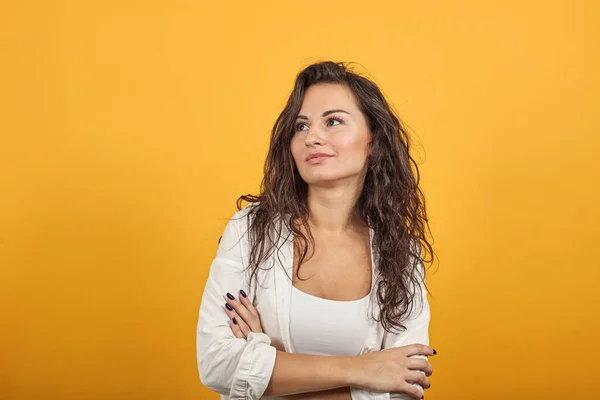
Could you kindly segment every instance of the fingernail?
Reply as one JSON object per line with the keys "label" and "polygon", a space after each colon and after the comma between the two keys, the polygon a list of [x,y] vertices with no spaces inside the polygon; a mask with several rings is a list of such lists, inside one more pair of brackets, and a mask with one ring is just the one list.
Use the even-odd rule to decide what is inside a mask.
{"label": "fingernail", "polygon": [[241,295],[246,298],[247,297],[246,293],[242,290],[240,290]]}
{"label": "fingernail", "polygon": [[437,353],[437,352],[434,348],[433,350],[433,354],[436,355]]}
{"label": "fingernail", "polygon": [[229,293],[227,293],[227,297],[231,300],[234,300],[235,299],[234,296]]}
{"label": "fingernail", "polygon": [[237,325],[237,321],[235,317],[233,318],[233,322],[236,326]]}
{"label": "fingernail", "polygon": [[226,307],[229,311],[233,311],[233,309],[230,305],[226,303],[225,305]]}

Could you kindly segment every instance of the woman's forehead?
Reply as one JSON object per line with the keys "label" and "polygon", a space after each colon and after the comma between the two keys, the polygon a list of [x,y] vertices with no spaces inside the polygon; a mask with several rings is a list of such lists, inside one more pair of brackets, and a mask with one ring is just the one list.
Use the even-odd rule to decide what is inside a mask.
{"label": "woman's forehead", "polygon": [[324,83],[311,86],[305,93],[302,104],[300,114],[306,115],[313,113],[320,113],[327,110],[334,109],[343,109],[349,112],[356,111],[358,108],[353,95],[350,89],[343,85],[337,84]]}

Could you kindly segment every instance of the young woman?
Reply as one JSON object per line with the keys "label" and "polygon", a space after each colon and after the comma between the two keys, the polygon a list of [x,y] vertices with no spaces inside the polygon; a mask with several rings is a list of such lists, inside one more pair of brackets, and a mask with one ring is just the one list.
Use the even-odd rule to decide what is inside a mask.
{"label": "young woman", "polygon": [[[197,331],[197,358],[201,380],[204,385],[221,394],[221,399],[257,399],[261,398],[382,400],[423,398],[423,388],[429,388],[432,369],[427,357],[437,353],[429,347],[428,330],[430,315],[421,250],[425,247],[433,259],[433,250],[426,237],[427,220],[424,197],[419,187],[418,168],[409,153],[409,137],[375,83],[352,71],[343,63],[323,62],[311,65],[299,73],[287,104],[274,125],[260,195],[239,197],[237,213],[226,224],[203,294]],[[252,203],[242,208],[242,200]]]}

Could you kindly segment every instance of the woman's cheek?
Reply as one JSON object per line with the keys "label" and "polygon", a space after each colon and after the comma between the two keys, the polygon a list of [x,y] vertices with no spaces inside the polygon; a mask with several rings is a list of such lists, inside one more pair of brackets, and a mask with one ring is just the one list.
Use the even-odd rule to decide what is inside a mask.
{"label": "woman's cheek", "polygon": [[349,137],[346,135],[336,135],[335,139],[332,144],[336,152],[341,152],[354,151],[359,148],[357,141],[353,138]]}
{"label": "woman's cheek", "polygon": [[294,138],[290,146],[290,150],[292,154],[293,159],[297,166],[299,165],[298,161],[299,156],[298,143],[297,143]]}

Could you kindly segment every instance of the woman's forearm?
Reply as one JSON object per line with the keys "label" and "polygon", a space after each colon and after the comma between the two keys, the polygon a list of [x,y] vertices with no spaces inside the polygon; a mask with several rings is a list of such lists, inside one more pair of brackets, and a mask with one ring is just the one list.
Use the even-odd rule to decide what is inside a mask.
{"label": "woman's forearm", "polygon": [[[301,393],[325,391],[340,388],[346,388],[353,385],[356,368],[359,357],[325,356],[319,356],[287,353],[282,351],[277,351],[275,364],[271,379],[263,396],[286,396]],[[334,394],[340,394],[341,390]]]}

